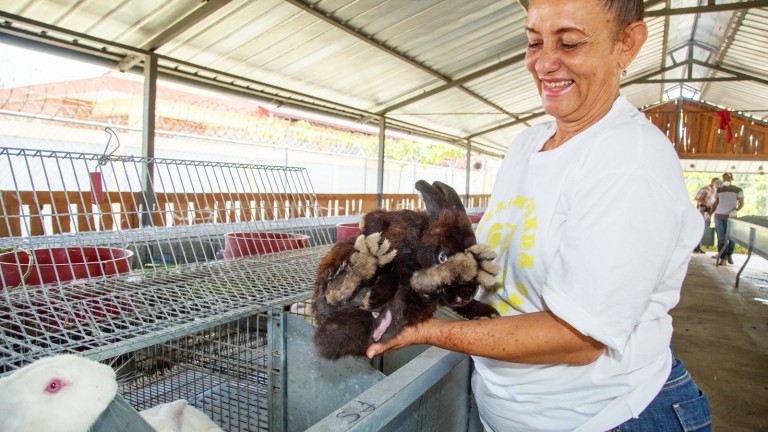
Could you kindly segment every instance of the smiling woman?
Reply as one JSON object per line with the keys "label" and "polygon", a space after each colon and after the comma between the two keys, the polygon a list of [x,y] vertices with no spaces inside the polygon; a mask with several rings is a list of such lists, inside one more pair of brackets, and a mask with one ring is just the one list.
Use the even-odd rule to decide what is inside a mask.
{"label": "smiling woman", "polygon": [[[593,124],[606,115],[619,94],[619,78],[638,53],[647,36],[647,28],[642,19],[642,2],[629,16],[606,16],[606,6],[597,1],[583,2],[549,2],[530,9],[526,29],[529,41],[526,56],[526,66],[537,84],[545,111],[558,120],[557,134],[545,145],[544,150],[555,148]],[[602,20],[591,20],[597,16],[604,16]],[[610,7],[617,8],[615,0]]]}
{"label": "smiling woman", "polygon": [[672,322],[669,312],[677,303],[691,252],[701,237],[704,222],[690,202],[678,159],[669,140],[619,93],[619,78],[638,53],[647,36],[642,0],[531,0],[526,28],[529,41],[525,63],[537,86],[545,110],[555,121],[530,127],[512,143],[500,169],[485,214],[477,229],[477,241],[493,246],[501,269],[494,285],[486,289],[480,300],[493,304],[503,316],[490,320],[457,322],[433,319],[407,329],[387,344],[373,344],[368,350],[369,356],[416,343],[426,343],[474,355],[473,391],[485,430],[589,431],[622,430],[710,430],[709,402],[671,351]]}

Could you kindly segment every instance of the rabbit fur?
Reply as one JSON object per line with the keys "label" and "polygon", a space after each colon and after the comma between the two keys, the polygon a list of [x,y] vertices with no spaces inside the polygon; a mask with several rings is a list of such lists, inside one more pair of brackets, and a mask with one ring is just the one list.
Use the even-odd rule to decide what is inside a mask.
{"label": "rabbit fur", "polygon": [[425,203],[426,211],[401,210],[397,211],[375,210],[365,215],[361,223],[362,235],[338,242],[320,261],[313,289],[313,314],[316,326],[313,342],[320,358],[336,359],[346,356],[362,356],[371,343],[388,341],[396,336],[406,326],[432,318],[439,302],[448,306],[466,319],[490,318],[499,315],[495,309],[474,299],[479,285],[492,286],[498,266],[491,261],[497,256],[487,245],[477,244],[472,226],[459,196],[450,186],[437,181],[431,184],[421,179],[415,184]]}
{"label": "rabbit fur", "polygon": [[5,432],[86,432],[115,397],[118,388],[114,370],[106,365],[74,355],[65,354],[43,358],[17,370],[0,380],[0,431]]}
{"label": "rabbit fur", "polygon": [[148,409],[144,410],[139,413],[157,432],[223,432],[223,430],[217,425],[204,413],[189,405],[186,400],[182,399],[171,402],[158,405]]}

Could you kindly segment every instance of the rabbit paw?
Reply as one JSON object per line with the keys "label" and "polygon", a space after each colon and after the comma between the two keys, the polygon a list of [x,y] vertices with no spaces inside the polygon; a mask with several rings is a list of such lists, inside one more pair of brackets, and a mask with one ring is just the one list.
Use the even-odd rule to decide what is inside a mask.
{"label": "rabbit paw", "polygon": [[495,281],[495,276],[501,268],[498,265],[492,262],[497,256],[496,252],[492,250],[490,246],[485,244],[477,244],[468,248],[467,252],[472,254],[478,264],[477,274],[475,278],[479,284],[485,287],[489,287],[493,285]]}
{"label": "rabbit paw", "polygon": [[395,249],[390,250],[390,242],[386,239],[381,240],[381,233],[375,233],[367,236],[363,235],[358,236],[354,245],[354,251],[348,261],[344,263],[330,279],[325,296],[328,303],[332,306],[349,299],[356,291],[363,281],[370,279],[374,276],[379,268],[388,264],[393,260],[397,253]]}
{"label": "rabbit paw", "polygon": [[463,252],[456,253],[448,258],[445,262],[417,272],[412,277],[410,282],[415,291],[425,294],[436,292],[440,289],[455,283],[465,283],[474,281],[483,286],[491,286],[494,282],[495,274],[499,271],[499,267],[491,261],[496,258],[496,254],[488,245],[477,244],[468,248]]}

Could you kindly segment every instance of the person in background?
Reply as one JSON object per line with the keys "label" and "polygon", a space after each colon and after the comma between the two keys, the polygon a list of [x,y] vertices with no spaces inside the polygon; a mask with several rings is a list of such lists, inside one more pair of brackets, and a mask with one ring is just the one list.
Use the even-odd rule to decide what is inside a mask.
{"label": "person in background", "polygon": [[414,344],[426,344],[473,355],[472,390],[485,431],[568,431],[711,430],[710,402],[671,350],[672,320],[669,311],[677,304],[691,253],[703,234],[702,216],[691,204],[677,155],[671,142],[619,92],[620,79],[647,39],[643,0],[531,0],[525,25],[528,42],[525,63],[538,89],[544,110],[555,120],[525,129],[511,144],[497,176],[486,211],[477,228],[477,241],[494,247],[501,270],[493,287],[484,291],[479,299],[493,305],[503,316],[487,320],[450,320],[434,318],[407,328],[391,341],[371,344],[365,353],[369,357]]}
{"label": "person in background", "polygon": [[[717,188],[721,183],[719,178],[715,177],[711,179],[710,184],[701,188],[698,192],[695,198],[697,202],[697,207],[705,222],[705,227],[709,227],[711,223],[711,208],[715,201]],[[701,241],[694,250],[695,253],[705,253],[701,248]]]}
{"label": "person in background", "polygon": [[744,199],[744,194],[742,189],[732,184],[732,173],[724,173],[723,176],[722,186],[717,189],[715,201],[712,206],[711,211],[715,221],[715,229],[717,237],[718,248],[717,259],[717,265],[733,264],[732,254],[735,248],[734,242],[730,241],[728,237],[728,218],[737,216],[737,212],[743,207]]}

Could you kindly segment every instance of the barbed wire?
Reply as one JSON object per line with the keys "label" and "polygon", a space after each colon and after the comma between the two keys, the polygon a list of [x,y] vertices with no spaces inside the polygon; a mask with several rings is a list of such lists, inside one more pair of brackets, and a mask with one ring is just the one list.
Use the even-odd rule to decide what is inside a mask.
{"label": "barbed wire", "polygon": [[[314,122],[283,117],[270,112],[253,101],[189,89],[177,85],[169,86],[158,85],[155,127],[158,134],[166,133],[220,138],[288,148],[370,158],[378,156],[379,137],[375,135]],[[72,119],[80,122],[69,127],[96,128],[89,123],[119,125],[131,128],[142,128],[143,85],[140,81],[112,74],[95,78],[0,89],[0,110],[12,113],[22,113],[38,118]],[[427,145],[414,141],[389,137],[386,141],[385,157],[391,160],[451,167],[463,167],[466,163],[466,149],[449,143]],[[474,151],[471,156],[472,166],[483,166],[488,163],[488,157]]]}

